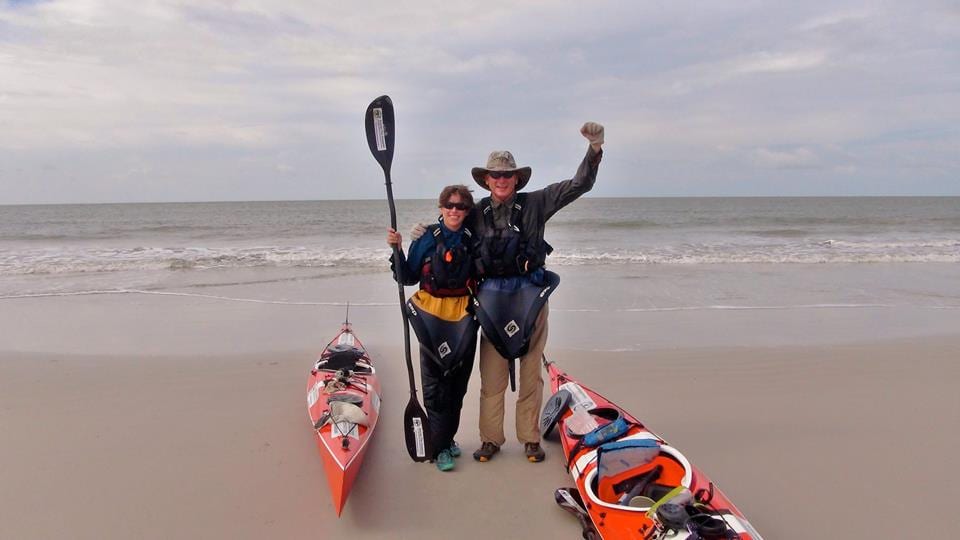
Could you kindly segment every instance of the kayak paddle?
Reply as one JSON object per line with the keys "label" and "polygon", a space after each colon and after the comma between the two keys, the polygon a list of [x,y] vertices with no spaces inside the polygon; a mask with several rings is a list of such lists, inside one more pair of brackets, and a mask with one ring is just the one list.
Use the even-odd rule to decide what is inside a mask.
{"label": "kayak paddle", "polygon": [[[392,101],[387,95],[376,98],[368,107],[365,116],[366,137],[371,152],[383,169],[391,220],[391,227],[396,230],[397,224],[390,172],[394,150],[395,130],[395,116]],[[410,351],[410,334],[405,303],[404,285],[398,280],[398,287],[404,334],[404,350],[410,390],[410,399],[404,412],[404,431],[406,447],[411,459],[417,462],[427,461],[432,457],[431,438],[427,415],[418,401]],[[394,266],[399,271],[401,263],[399,247],[395,245],[393,249]]]}

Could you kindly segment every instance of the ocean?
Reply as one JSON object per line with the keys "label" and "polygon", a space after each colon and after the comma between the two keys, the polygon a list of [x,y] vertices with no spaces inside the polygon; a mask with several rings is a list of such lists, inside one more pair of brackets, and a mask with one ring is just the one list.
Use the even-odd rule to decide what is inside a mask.
{"label": "ocean", "polygon": [[[582,280],[598,274],[618,281],[655,276],[659,285],[628,296],[579,302],[572,309],[599,309],[611,301],[626,309],[666,309],[752,305],[877,304],[903,302],[949,306],[960,305],[957,281],[960,271],[960,197],[837,197],[827,198],[583,198],[561,211],[548,223],[546,239],[555,247],[547,266]],[[389,214],[384,200],[352,201],[250,202],[0,206],[0,297],[178,291],[184,295],[197,288],[386,273],[390,252],[384,240]],[[431,222],[437,214],[434,200],[397,200],[399,227],[405,233],[415,222]],[[738,275],[718,285],[718,275]],[[676,287],[682,281],[694,286]]]}

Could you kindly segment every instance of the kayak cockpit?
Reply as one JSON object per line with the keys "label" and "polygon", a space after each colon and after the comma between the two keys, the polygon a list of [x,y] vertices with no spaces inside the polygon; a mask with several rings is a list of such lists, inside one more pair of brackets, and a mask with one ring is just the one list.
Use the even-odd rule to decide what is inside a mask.
{"label": "kayak cockpit", "polygon": [[[657,502],[663,503],[683,493],[689,493],[693,477],[692,467],[684,455],[674,448],[653,437],[649,432],[641,432],[623,438],[613,443],[608,443],[582,455],[572,467],[574,475],[589,468],[584,479],[587,497],[594,503],[612,508],[647,512]],[[589,467],[595,461],[597,466]]]}
{"label": "kayak cockpit", "polygon": [[357,374],[372,374],[374,370],[365,352],[361,349],[350,345],[342,344],[335,344],[327,347],[316,365],[315,369],[327,371],[339,371],[343,370]]}

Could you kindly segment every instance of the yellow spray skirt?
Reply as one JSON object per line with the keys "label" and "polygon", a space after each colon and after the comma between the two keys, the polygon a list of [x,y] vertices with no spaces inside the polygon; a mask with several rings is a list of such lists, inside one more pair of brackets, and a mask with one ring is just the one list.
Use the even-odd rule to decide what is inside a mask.
{"label": "yellow spray skirt", "polygon": [[469,296],[451,297],[435,297],[423,290],[419,290],[409,298],[412,304],[417,308],[438,318],[448,322],[456,322],[461,320],[468,315],[467,310],[469,303]]}

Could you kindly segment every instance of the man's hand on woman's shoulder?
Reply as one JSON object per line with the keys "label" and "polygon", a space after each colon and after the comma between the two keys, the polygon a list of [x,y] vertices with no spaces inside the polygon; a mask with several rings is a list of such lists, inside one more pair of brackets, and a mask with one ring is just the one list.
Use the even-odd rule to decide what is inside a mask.
{"label": "man's hand on woman's shoulder", "polygon": [[412,227],[410,234],[411,241],[415,241],[421,237],[426,231],[426,225],[421,223],[417,223]]}

